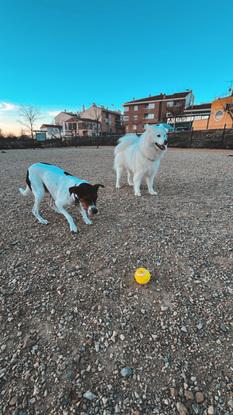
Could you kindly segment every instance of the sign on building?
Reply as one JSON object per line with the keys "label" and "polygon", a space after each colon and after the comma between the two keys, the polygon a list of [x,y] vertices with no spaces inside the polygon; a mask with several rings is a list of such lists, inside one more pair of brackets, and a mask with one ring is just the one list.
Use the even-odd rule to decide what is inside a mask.
{"label": "sign on building", "polygon": [[45,141],[46,139],[46,132],[36,132],[36,141]]}

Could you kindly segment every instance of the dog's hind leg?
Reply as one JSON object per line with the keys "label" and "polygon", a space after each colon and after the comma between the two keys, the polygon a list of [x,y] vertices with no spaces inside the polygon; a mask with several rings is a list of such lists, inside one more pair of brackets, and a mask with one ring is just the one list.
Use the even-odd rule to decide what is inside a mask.
{"label": "dog's hind leg", "polygon": [[121,166],[116,166],[116,188],[119,189],[120,187],[120,180],[123,169]]}

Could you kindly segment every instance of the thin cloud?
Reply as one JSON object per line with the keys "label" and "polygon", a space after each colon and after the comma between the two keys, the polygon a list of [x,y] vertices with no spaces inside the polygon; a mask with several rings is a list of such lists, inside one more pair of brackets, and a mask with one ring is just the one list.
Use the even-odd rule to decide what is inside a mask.
{"label": "thin cloud", "polygon": [[19,107],[16,105],[12,103],[4,102],[0,102],[0,111],[14,111],[18,110]]}
{"label": "thin cloud", "polygon": [[62,111],[60,110],[55,110],[51,111],[48,111],[47,114],[49,116],[54,117],[60,113]]}

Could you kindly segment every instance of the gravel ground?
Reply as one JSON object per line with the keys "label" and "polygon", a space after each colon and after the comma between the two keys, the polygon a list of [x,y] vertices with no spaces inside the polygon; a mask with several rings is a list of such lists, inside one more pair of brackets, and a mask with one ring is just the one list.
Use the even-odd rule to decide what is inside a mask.
{"label": "gravel ground", "polygon": [[[120,191],[114,189],[113,148],[13,150],[0,153],[1,191],[1,219],[0,352],[0,414],[22,415],[117,414],[132,415],[157,414],[164,415],[184,414],[233,415],[232,366],[232,288],[231,281],[233,265],[233,188],[232,183],[233,161],[229,151],[187,150],[169,150],[162,162],[157,180],[159,196],[149,196],[144,190],[142,198],[135,198],[125,180]],[[42,206],[43,215],[51,222],[47,226],[39,224],[31,214],[32,197],[24,198],[18,193],[18,187],[24,184],[26,168],[35,161],[52,162],[80,177],[106,185],[99,193],[100,214],[95,218],[93,226],[87,226],[78,218],[79,234],[72,235],[64,218],[51,210],[45,200]],[[152,272],[152,281],[146,286],[138,286],[132,277],[137,266],[145,266]]]}

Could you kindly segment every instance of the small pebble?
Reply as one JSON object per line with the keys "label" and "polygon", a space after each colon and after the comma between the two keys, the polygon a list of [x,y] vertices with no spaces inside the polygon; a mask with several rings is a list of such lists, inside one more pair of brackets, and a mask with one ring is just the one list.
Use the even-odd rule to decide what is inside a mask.
{"label": "small pebble", "polygon": [[128,367],[125,367],[121,369],[121,373],[122,377],[128,377],[132,376],[133,372],[132,368]]}

